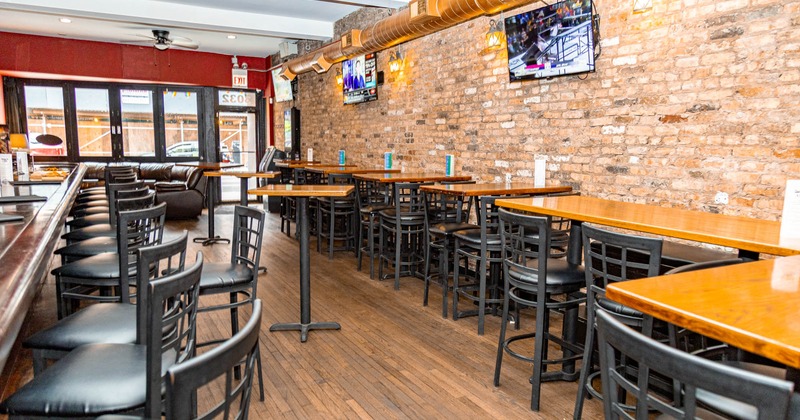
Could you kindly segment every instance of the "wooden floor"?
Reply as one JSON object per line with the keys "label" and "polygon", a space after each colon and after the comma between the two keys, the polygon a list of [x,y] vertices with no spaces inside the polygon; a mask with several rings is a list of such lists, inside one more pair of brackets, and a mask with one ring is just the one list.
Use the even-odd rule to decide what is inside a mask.
{"label": "wooden floor", "polygon": [[[456,321],[441,318],[441,291],[434,287],[429,307],[422,307],[422,281],[414,278],[402,278],[400,291],[393,290],[393,282],[370,280],[368,269],[358,273],[353,253],[338,252],[333,260],[312,251],[312,321],[336,321],[342,324],[341,331],[312,331],[306,343],[300,343],[298,332],[269,332],[268,327],[275,322],[299,322],[299,270],[297,241],[281,233],[278,215],[268,214],[261,262],[269,272],[260,276],[258,294],[264,309],[261,338],[266,400],[260,403],[255,388],[250,418],[526,418],[559,419],[571,418],[577,386],[575,382],[550,382],[542,387],[541,412],[530,411],[530,365],[508,357],[504,358],[500,388],[492,384],[500,322],[498,317],[488,316],[485,336],[477,336],[477,318],[463,318]],[[52,279],[45,286],[32,311],[22,337],[55,321]],[[4,374],[4,397],[32,377],[29,353],[16,348]],[[198,323],[200,338],[227,336],[228,318],[220,313],[200,316]],[[206,214],[195,220],[169,223],[169,232],[190,231],[190,238],[206,235]],[[205,247],[191,243],[192,254],[200,249],[209,261],[223,261],[229,259],[230,245],[220,244]],[[217,233],[226,236],[231,230],[232,206],[221,206],[217,212]],[[597,400],[589,400],[584,411],[584,419],[602,418],[602,406]],[[530,314],[524,314],[522,327],[531,328],[533,324]]]}

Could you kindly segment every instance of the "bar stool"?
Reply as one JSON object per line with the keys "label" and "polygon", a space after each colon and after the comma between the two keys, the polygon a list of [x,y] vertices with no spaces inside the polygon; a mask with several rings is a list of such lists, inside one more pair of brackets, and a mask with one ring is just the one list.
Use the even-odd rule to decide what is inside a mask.
{"label": "bar stool", "polygon": [[419,266],[424,262],[423,247],[425,220],[425,207],[419,188],[421,183],[402,183],[398,182],[393,185],[394,208],[386,209],[379,212],[380,216],[379,278],[384,279],[383,270],[385,266],[394,265],[395,290],[399,289],[401,276],[420,276],[424,273],[419,271]]}
{"label": "bar stool", "polygon": [[[541,382],[557,380],[573,381],[579,378],[575,368],[575,361],[582,357],[582,348],[576,344],[578,312],[579,307],[585,300],[585,295],[580,292],[585,283],[585,275],[582,267],[570,264],[564,259],[555,259],[540,255],[540,249],[548,254],[551,247],[550,237],[551,219],[546,217],[518,214],[501,209],[498,214],[504,278],[502,318],[494,377],[494,385],[499,387],[502,361],[504,353],[533,364],[531,404],[531,410],[539,411]],[[536,322],[535,331],[506,338],[510,303],[536,308]],[[562,338],[549,333],[550,315],[553,310],[563,311]],[[525,355],[512,349],[512,342],[534,338],[534,352],[532,356]],[[548,346],[552,341],[562,348],[562,358],[547,360]],[[547,365],[562,364],[562,370],[546,372]],[[517,329],[520,324],[516,318]]]}
{"label": "bar stool", "polygon": [[[591,387],[592,379],[601,373],[593,370],[595,330],[596,326],[595,314],[599,307],[609,313],[616,319],[631,327],[641,329],[644,335],[652,336],[652,322],[645,322],[646,317],[640,312],[605,298],[605,289],[609,283],[629,280],[638,278],[658,276],[660,267],[663,242],[662,238],[652,238],[608,231],[585,223],[581,227],[584,253],[587,319],[586,324],[586,336],[578,390],[573,417],[576,420],[581,419],[584,400],[587,392],[593,396],[602,399],[601,395]],[[628,258],[634,255],[645,256],[645,260]]]}
{"label": "bar stool", "polygon": [[[454,236],[456,232],[481,228],[477,225],[468,223],[472,201],[455,195],[439,193],[423,192],[426,207],[425,216],[425,238],[426,246],[424,268],[425,266],[424,281],[423,306],[428,306],[429,287],[433,277],[437,278],[442,287],[442,317],[447,318],[449,302],[448,297],[450,270],[450,255],[455,252]],[[431,267],[434,261],[433,253],[436,252],[437,273],[431,273]],[[441,184],[475,184],[474,180],[463,182],[444,182]]]}
{"label": "bar stool", "polygon": [[[453,283],[453,319],[456,320],[463,316],[478,315],[478,334],[482,336],[484,332],[485,314],[487,305],[499,306],[503,301],[500,295],[500,277],[502,266],[502,250],[498,228],[498,208],[494,203],[501,196],[483,196],[478,199],[477,216],[480,229],[473,229],[454,232],[455,243]],[[460,296],[478,305],[477,309],[459,312],[458,303]],[[462,282],[460,260],[464,260],[464,280],[468,280],[470,263],[475,264],[472,274],[476,277],[470,281]]]}
{"label": "bar stool", "polygon": [[[315,199],[317,209],[316,214],[317,220],[318,252],[321,252],[321,244],[327,241],[328,251],[328,258],[332,260],[334,251],[349,250],[355,250],[355,200],[352,195],[344,198],[320,197]],[[352,184],[353,180],[351,174],[341,174],[329,173],[328,178],[328,185]],[[337,241],[343,244],[339,247],[334,247]]]}
{"label": "bar stool", "polygon": [[363,255],[366,253],[370,260],[370,279],[374,278],[374,263],[376,254],[375,251],[376,243],[379,243],[380,233],[380,211],[392,208],[390,201],[391,195],[383,188],[379,188],[378,184],[372,181],[368,181],[354,178],[356,186],[356,202],[358,206],[358,213],[359,217],[357,237],[357,269],[361,272]]}

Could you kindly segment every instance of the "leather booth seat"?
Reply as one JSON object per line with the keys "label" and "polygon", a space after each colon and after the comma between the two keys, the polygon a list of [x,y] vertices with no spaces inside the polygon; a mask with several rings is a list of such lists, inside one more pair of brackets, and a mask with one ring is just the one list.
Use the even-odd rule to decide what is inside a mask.
{"label": "leather booth seat", "polygon": [[[135,167],[138,179],[144,180],[145,184],[156,191],[156,204],[167,203],[167,208],[166,218],[171,219],[193,218],[200,215],[205,203],[206,178],[200,169],[193,167],[175,165],[174,163],[135,163],[127,162],[122,164],[112,163],[110,165],[122,165]],[[87,169],[84,179],[84,188],[102,185],[105,167],[109,164],[98,162],[86,162]]]}

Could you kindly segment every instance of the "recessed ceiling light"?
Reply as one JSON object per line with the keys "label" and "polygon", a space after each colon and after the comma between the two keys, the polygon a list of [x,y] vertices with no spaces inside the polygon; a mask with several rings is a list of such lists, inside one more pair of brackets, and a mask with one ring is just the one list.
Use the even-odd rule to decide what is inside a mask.
{"label": "recessed ceiling light", "polygon": [[230,39],[235,39],[238,37],[235,35],[228,35],[227,38]]}
{"label": "recessed ceiling light", "polygon": [[68,18],[61,18],[58,20],[62,23],[63,23],[67,24],[72,22],[72,20]]}

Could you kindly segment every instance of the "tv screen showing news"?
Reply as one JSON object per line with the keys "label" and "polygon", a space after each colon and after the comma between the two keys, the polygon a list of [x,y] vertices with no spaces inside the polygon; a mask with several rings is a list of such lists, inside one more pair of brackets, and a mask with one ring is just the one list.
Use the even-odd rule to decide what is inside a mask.
{"label": "tv screen showing news", "polygon": [[372,101],[377,99],[377,60],[375,52],[369,54],[360,56],[344,61],[342,65],[343,85],[344,104],[352,104]]}
{"label": "tv screen showing news", "polygon": [[572,0],[561,2],[506,18],[505,21],[510,81],[544,78],[590,72],[595,70],[594,53],[594,36],[591,0]]}
{"label": "tv screen showing news", "polygon": [[285,80],[280,77],[281,69],[280,67],[272,70],[272,77],[275,94],[275,102],[284,102],[293,100],[291,82]]}

